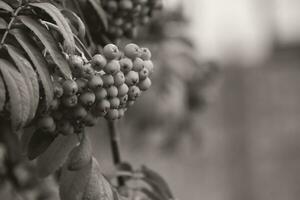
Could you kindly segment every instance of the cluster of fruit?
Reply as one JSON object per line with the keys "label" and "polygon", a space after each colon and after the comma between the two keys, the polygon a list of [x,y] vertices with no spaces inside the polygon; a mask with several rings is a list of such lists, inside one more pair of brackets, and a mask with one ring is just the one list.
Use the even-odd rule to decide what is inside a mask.
{"label": "cluster of fruit", "polygon": [[137,45],[132,43],[125,46],[124,53],[119,51],[117,45],[109,44],[104,47],[102,54],[97,54],[89,61],[77,55],[71,55],[67,57],[69,61],[74,79],[64,79],[60,77],[56,78],[54,85],[54,92],[55,98],[51,104],[49,114],[38,119],[37,128],[46,132],[67,134],[82,132],[82,129],[86,126],[94,126],[100,117],[104,117],[108,120],[115,120],[123,117],[128,107],[134,104],[135,100],[140,96],[142,91],[146,91],[151,85],[150,75],[153,71],[153,64],[151,60],[151,52],[146,48],[141,48]]}
{"label": "cluster of fruit", "polygon": [[107,0],[103,0],[102,3],[104,8],[108,15],[109,23],[108,33],[114,38],[112,39],[120,38],[124,36],[128,38],[133,38],[136,34],[138,25],[144,25],[149,23],[151,17],[154,11],[162,8],[162,0]]}

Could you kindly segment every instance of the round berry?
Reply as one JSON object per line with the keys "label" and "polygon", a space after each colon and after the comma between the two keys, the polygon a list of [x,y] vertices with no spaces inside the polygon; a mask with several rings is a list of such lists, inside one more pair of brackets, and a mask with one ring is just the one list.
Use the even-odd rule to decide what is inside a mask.
{"label": "round berry", "polygon": [[132,1],[128,0],[122,0],[119,2],[119,6],[121,10],[128,11],[132,9],[133,9],[133,5]]}
{"label": "round berry", "polygon": [[144,63],[144,67],[148,69],[150,75],[151,74],[152,74],[154,70],[154,66],[152,61],[150,60],[145,60]]}
{"label": "round berry", "polygon": [[138,73],[134,71],[131,71],[127,73],[125,77],[125,83],[129,86],[136,85],[134,84],[138,83],[139,79],[139,77]]}
{"label": "round berry", "polygon": [[62,121],[58,121],[57,131],[61,134],[64,135],[70,135],[74,133],[74,128],[70,121],[66,120],[60,120]]}
{"label": "round berry", "polygon": [[69,80],[65,80],[62,85],[63,89],[63,93],[66,95],[70,96],[76,94],[78,90],[78,88],[77,84],[74,80],[68,79]]}
{"label": "round berry", "polygon": [[114,84],[114,79],[112,75],[108,74],[104,74],[102,77],[103,81],[103,85],[104,87],[108,87]]}
{"label": "round berry", "polygon": [[131,43],[129,44],[127,44],[124,49],[124,53],[126,57],[133,59],[135,59],[135,58],[140,56],[140,49],[138,45]]}
{"label": "round berry", "polygon": [[69,107],[73,107],[77,104],[78,100],[77,96],[75,95],[71,95],[73,96],[67,96],[63,97],[62,101],[64,106]]}
{"label": "round berry", "polygon": [[89,80],[87,84],[89,89],[90,88],[92,90],[94,90],[103,86],[103,82],[102,78],[98,75],[96,75],[92,76]]}
{"label": "round berry", "polygon": [[84,106],[90,106],[94,104],[96,98],[94,93],[92,92],[84,92],[86,93],[82,93],[79,97],[79,102]]}
{"label": "round berry", "polygon": [[88,113],[83,120],[83,121],[86,126],[91,126],[89,127],[94,126],[97,124],[98,118],[90,113]]}
{"label": "round berry", "polygon": [[118,109],[118,117],[119,119],[123,117],[125,114],[125,109],[121,108],[122,109]]}
{"label": "round berry", "polygon": [[141,48],[141,56],[140,57],[144,60],[150,60],[152,55],[151,54],[150,50],[147,48]]}
{"label": "round berry", "polygon": [[101,54],[98,54],[94,55],[91,61],[91,64],[94,69],[98,71],[102,70],[107,63],[107,62],[106,58],[102,55]]}
{"label": "round berry", "polygon": [[87,86],[87,80],[81,78],[77,78],[79,79],[76,79],[76,81],[78,88],[78,92],[81,93],[84,89],[85,91],[85,89]]}
{"label": "round berry", "polygon": [[115,74],[114,77],[114,85],[118,86],[122,85],[125,81],[125,77],[123,72],[119,72]]}
{"label": "round berry", "polygon": [[138,72],[144,68],[144,61],[140,58],[139,57],[135,59],[133,63],[133,68],[132,69],[137,72]]}
{"label": "round berry", "polygon": [[112,109],[108,110],[106,117],[105,115],[106,119],[110,120],[114,120],[118,119],[118,117],[119,113],[117,109]]}
{"label": "round berry", "polygon": [[59,106],[60,102],[58,99],[53,99],[50,105],[50,110],[57,110]]}
{"label": "round berry", "polygon": [[121,69],[122,72],[127,73],[132,70],[133,66],[132,60],[128,58],[123,58],[120,60],[119,61]]}
{"label": "round berry", "polygon": [[39,129],[45,132],[54,132],[56,127],[56,125],[53,118],[50,116],[45,116],[38,119],[37,125],[37,129]]}
{"label": "round berry", "polygon": [[128,93],[129,99],[134,100],[138,97],[139,97],[141,93],[140,89],[136,86],[131,86],[129,89]]}
{"label": "round berry", "polygon": [[147,78],[149,76],[149,72],[147,68],[143,68],[139,73],[139,80],[143,80]]}
{"label": "round berry", "polygon": [[95,114],[98,116],[105,116],[105,115],[108,111],[110,108],[110,102],[108,100],[104,99],[105,100],[102,100],[98,103],[97,104],[95,108]]}
{"label": "round berry", "polygon": [[117,1],[111,0],[109,1],[108,1],[106,5],[107,9],[110,13],[113,13],[117,11],[118,9],[118,5]]}
{"label": "round berry", "polygon": [[84,63],[82,58],[80,56],[76,55],[71,55],[69,56],[69,60],[70,66],[72,71],[78,71],[82,69]]}
{"label": "round berry", "polygon": [[149,23],[150,21],[150,17],[146,15],[147,16],[143,16],[141,19],[140,23],[143,25],[145,25]]}
{"label": "round berry", "polygon": [[57,98],[59,98],[63,95],[64,91],[62,87],[59,83],[55,84],[54,85],[54,96]]}
{"label": "round berry", "polygon": [[110,60],[115,59],[119,56],[119,51],[117,46],[113,44],[106,44],[108,45],[104,46],[103,50],[103,54],[106,58]]}
{"label": "round berry", "polygon": [[99,101],[105,99],[108,95],[107,90],[104,88],[98,88],[95,92],[96,101]]}
{"label": "round berry", "polygon": [[72,115],[73,119],[78,120],[82,120],[87,114],[87,110],[82,106],[77,106],[73,109],[72,110]]}
{"label": "round berry", "polygon": [[104,70],[107,74],[114,74],[120,71],[120,65],[118,61],[116,60],[112,60],[110,61],[105,65]]}
{"label": "round berry", "polygon": [[118,108],[120,105],[120,99],[116,97],[115,97],[113,98],[112,98],[109,100],[110,104],[110,108]]}
{"label": "round berry", "polygon": [[87,79],[88,79],[96,74],[95,73],[95,72],[90,63],[86,64],[83,66],[83,67],[81,76]]}
{"label": "round berry", "polygon": [[118,96],[123,96],[127,94],[129,90],[128,86],[126,84],[122,84],[122,85],[118,87]]}
{"label": "round berry", "polygon": [[119,18],[121,17],[114,19],[114,23],[113,21],[114,25],[115,25],[119,27],[121,27],[124,23],[124,22],[123,18]]}
{"label": "round berry", "polygon": [[108,97],[116,97],[118,94],[118,88],[115,86],[109,86],[111,87],[107,88],[107,91]]}
{"label": "round berry", "polygon": [[125,96],[119,97],[120,101],[120,105],[125,105],[127,103],[128,99],[128,95],[123,95]]}
{"label": "round berry", "polygon": [[139,86],[140,90],[144,91],[148,90],[151,86],[152,82],[151,84],[151,79],[147,77],[147,78],[143,80],[138,83],[138,88]]}

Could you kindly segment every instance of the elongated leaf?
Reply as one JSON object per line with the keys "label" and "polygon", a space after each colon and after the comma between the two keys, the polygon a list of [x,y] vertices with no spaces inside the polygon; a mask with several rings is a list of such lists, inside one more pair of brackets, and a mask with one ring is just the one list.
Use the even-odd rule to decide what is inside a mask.
{"label": "elongated leaf", "polygon": [[3,79],[6,85],[9,99],[10,109],[10,116],[13,130],[18,130],[23,127],[26,121],[25,117],[28,115],[29,111],[30,110],[26,110],[26,106],[28,106],[29,100],[26,96],[29,94],[27,93],[26,95],[26,90],[27,90],[25,82],[23,78],[20,73],[16,70],[12,64],[7,61],[3,59],[0,59],[0,70],[2,74]]}
{"label": "elongated leaf", "polygon": [[36,130],[33,134],[29,142],[28,147],[28,157],[31,161],[32,160],[36,158],[40,155],[47,150],[47,149],[55,139],[53,135],[51,133],[43,132],[39,130]]}
{"label": "elongated leaf", "polygon": [[13,8],[8,4],[3,1],[0,1],[0,9],[5,10],[11,12],[13,12]]}
{"label": "elongated leaf", "polygon": [[101,6],[99,1],[93,0],[88,0],[88,1],[93,7],[97,13],[103,26],[106,31],[108,27],[108,22],[106,13],[105,12]]}
{"label": "elongated leaf", "polygon": [[0,73],[0,112],[3,111],[4,106],[6,101],[6,91],[4,82],[2,77]]}
{"label": "elongated leaf", "polygon": [[30,105],[29,110],[29,116],[27,122],[30,122],[34,117],[36,113],[38,107],[39,99],[39,89],[37,76],[30,62],[20,53],[18,49],[11,45],[5,45],[6,48],[12,60],[14,61],[15,65],[21,73],[24,78],[26,84],[28,89],[30,102],[29,105]]}
{"label": "elongated leaf", "polygon": [[33,41],[27,36],[25,30],[15,29],[11,30],[11,34],[13,34],[14,35],[16,39],[25,51],[31,60],[39,77],[40,81],[40,83],[44,91],[45,98],[44,98],[46,109],[48,109],[53,99],[53,87],[46,61],[43,56],[41,52],[33,45]]}
{"label": "elongated leaf", "polygon": [[84,194],[82,199],[85,200],[100,200],[98,199],[105,200],[113,200],[113,194],[111,186],[108,182],[104,177],[101,172],[100,167],[96,159],[94,158],[92,158],[92,170],[90,178],[88,183],[86,186]]}
{"label": "elongated leaf", "polygon": [[38,157],[37,162],[37,167],[38,173],[40,177],[45,177],[54,172],[61,166],[62,166],[71,150],[75,147],[78,142],[78,141],[75,134],[73,135],[65,136],[59,135],[50,146],[43,154]]}
{"label": "elongated leaf", "polygon": [[31,6],[39,8],[46,12],[55,22],[59,28],[59,29],[65,40],[65,43],[67,48],[67,52],[70,53],[74,53],[75,47],[75,42],[72,31],[67,21],[60,11],[53,5],[49,3],[30,3]]}
{"label": "elongated leaf", "polygon": [[77,28],[78,36],[81,39],[83,39],[85,36],[86,31],[85,26],[83,22],[80,17],[73,12],[69,10],[65,9],[61,11],[64,16],[69,19],[69,20],[72,24],[73,26]]}
{"label": "elongated leaf", "polygon": [[147,188],[141,188],[140,190],[151,199],[154,200],[170,200],[168,197],[167,199],[163,197],[159,194],[152,191]]}
{"label": "elongated leaf", "polygon": [[83,195],[86,187],[90,178],[92,171],[92,162],[89,163],[89,164],[85,166],[81,169],[77,171],[72,171],[68,170],[68,163],[66,163],[62,169],[61,175],[59,183],[60,186],[59,189],[61,200],[83,200]]}
{"label": "elongated leaf", "polygon": [[30,30],[32,30],[44,45],[45,47],[49,52],[53,60],[62,73],[67,79],[71,78],[71,71],[67,61],[65,59],[62,54],[57,45],[57,42],[46,28],[34,19],[27,16],[19,16],[18,18],[20,19],[23,24],[27,26]]}
{"label": "elongated leaf", "polygon": [[0,29],[6,29],[7,27],[7,22],[2,18],[0,18]]}
{"label": "elongated leaf", "polygon": [[15,8],[21,5],[21,0],[3,0],[1,1],[5,2],[11,6]]}
{"label": "elongated leaf", "polygon": [[144,175],[144,181],[150,185],[153,189],[156,192],[162,195],[164,198],[169,199],[173,199],[173,195],[166,181],[156,172],[149,168],[145,166],[142,167],[142,172]]}

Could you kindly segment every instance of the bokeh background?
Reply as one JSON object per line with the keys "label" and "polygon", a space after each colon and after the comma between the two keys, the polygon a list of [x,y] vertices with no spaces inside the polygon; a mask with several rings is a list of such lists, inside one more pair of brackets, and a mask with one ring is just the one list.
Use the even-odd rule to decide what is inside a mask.
{"label": "bokeh background", "polygon": [[[151,47],[156,66],[152,89],[142,97],[118,126],[122,138],[122,158],[133,163],[137,167],[144,163],[161,173],[169,183],[178,199],[200,200],[298,200],[300,196],[300,36],[300,0],[228,0],[224,1],[212,0],[164,0],[165,9],[163,13],[159,14],[146,30],[142,30],[136,43]],[[112,168],[110,153],[105,122],[91,130],[96,157],[100,160],[103,167],[108,173]]]}

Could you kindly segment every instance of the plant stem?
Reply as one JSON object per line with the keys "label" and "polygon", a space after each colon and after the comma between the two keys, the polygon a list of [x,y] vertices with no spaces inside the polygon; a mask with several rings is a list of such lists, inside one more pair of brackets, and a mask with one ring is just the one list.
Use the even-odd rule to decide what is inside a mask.
{"label": "plant stem", "polygon": [[[118,132],[117,131],[116,125],[114,121],[107,121],[108,125],[108,127],[110,138],[111,146],[113,161],[116,166],[120,164],[121,164],[122,160],[121,161],[120,144],[120,136]],[[117,178],[118,184],[119,186],[123,186],[125,183],[123,177],[119,177]]]}
{"label": "plant stem", "polygon": [[18,15],[18,14],[24,7],[25,6],[21,6],[17,8],[14,12],[12,16],[5,32],[1,39],[1,43],[0,41],[1,46],[4,44],[5,40],[7,37],[12,25],[13,25],[13,24],[15,20]]}

